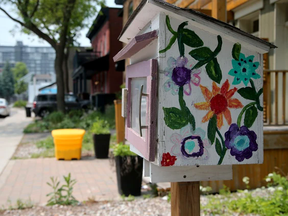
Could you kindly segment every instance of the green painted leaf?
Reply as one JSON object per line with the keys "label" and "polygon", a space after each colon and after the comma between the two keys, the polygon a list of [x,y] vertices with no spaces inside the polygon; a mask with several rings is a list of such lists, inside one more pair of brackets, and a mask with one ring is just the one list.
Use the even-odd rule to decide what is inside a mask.
{"label": "green painted leaf", "polygon": [[254,106],[252,106],[248,108],[245,113],[244,121],[244,125],[248,128],[250,128],[252,126],[256,119],[258,115],[258,112],[256,107]]}
{"label": "green painted leaf", "polygon": [[232,56],[235,60],[239,61],[239,58],[241,50],[241,44],[239,43],[235,43],[233,46],[232,52]]}
{"label": "green painted leaf", "polygon": [[218,138],[216,138],[216,145],[215,146],[217,154],[221,157],[223,153],[223,151],[221,145],[221,144]]}
{"label": "green painted leaf", "polygon": [[206,66],[206,71],[210,79],[214,81],[219,84],[220,84],[220,83],[222,79],[222,72],[219,64],[216,58],[215,58],[209,62]]}
{"label": "green painted leaf", "polygon": [[212,57],[210,56],[214,53],[209,49],[211,48],[205,47],[200,47],[202,48],[198,48],[191,51],[189,53],[190,56],[199,61],[205,60],[206,59],[210,57]]}
{"label": "green painted leaf", "polygon": [[185,22],[181,23],[178,27],[177,33],[178,32],[177,38],[178,42],[178,46],[180,54],[180,56],[184,56],[185,52],[185,50],[183,38],[184,34],[183,31],[185,26],[189,24],[188,23],[186,20]]}
{"label": "green painted leaf", "polygon": [[191,112],[190,111],[188,107],[185,107],[183,111],[184,112],[188,122],[189,123],[191,124],[193,130],[195,130],[195,119]]}
{"label": "green painted leaf", "polygon": [[178,38],[174,35],[173,35],[170,40],[169,43],[165,49],[159,51],[159,53],[164,53],[170,49],[176,40]]}
{"label": "green painted leaf", "polygon": [[183,43],[187,45],[187,46],[194,47],[199,47],[203,46],[204,43],[203,42],[199,36],[193,31],[188,29],[183,29],[183,38],[182,36]]}
{"label": "green painted leaf", "polygon": [[167,126],[172,129],[180,129],[188,124],[188,120],[187,117],[184,112],[183,113],[180,109],[173,107],[169,108],[163,108],[164,114],[165,115],[164,120]]}
{"label": "green painted leaf", "polygon": [[207,134],[209,141],[210,139],[211,144],[213,144],[215,139],[217,126],[217,119],[215,115],[209,120],[208,126],[208,130],[207,128],[208,134],[208,136]]}
{"label": "green painted leaf", "polygon": [[256,100],[257,98],[257,94],[254,88],[250,87],[243,87],[245,88],[240,88],[237,92],[244,98],[250,100]]}
{"label": "green painted leaf", "polygon": [[171,26],[170,21],[170,19],[168,15],[166,17],[166,25],[169,31],[174,35],[178,34],[176,33],[178,32],[175,32]]}

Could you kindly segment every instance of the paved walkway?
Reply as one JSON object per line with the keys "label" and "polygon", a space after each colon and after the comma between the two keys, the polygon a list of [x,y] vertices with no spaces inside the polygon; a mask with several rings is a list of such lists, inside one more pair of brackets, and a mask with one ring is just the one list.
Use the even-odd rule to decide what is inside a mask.
{"label": "paved walkway", "polygon": [[5,118],[1,118],[0,121],[0,175],[3,170],[11,157],[14,153],[16,149],[22,138],[23,134],[22,132],[25,127],[32,121],[32,118],[26,118],[25,110],[23,109],[17,109],[13,108],[12,107],[10,116]]}
{"label": "paved walkway", "polygon": [[72,178],[77,180],[73,193],[76,199],[80,201],[88,200],[88,198],[95,198],[95,200],[115,200],[120,199],[117,189],[117,185],[116,174],[113,167],[109,164],[109,159],[97,159],[73,161],[58,161],[54,158],[47,158],[43,159],[10,160],[4,171],[0,177],[0,206],[7,204],[7,200],[11,200],[12,203],[15,203],[17,199],[21,199],[26,202],[30,198],[32,202],[36,204],[45,205],[48,199],[45,195],[53,191],[46,183],[51,181],[49,177],[56,177],[64,184],[63,175],[67,176],[70,172],[72,177]]}

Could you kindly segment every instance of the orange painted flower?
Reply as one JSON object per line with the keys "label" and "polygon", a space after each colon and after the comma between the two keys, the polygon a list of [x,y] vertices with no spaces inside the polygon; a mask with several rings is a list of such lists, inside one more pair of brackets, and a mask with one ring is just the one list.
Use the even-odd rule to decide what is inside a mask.
{"label": "orange painted flower", "polygon": [[222,86],[221,89],[217,86],[215,82],[212,83],[212,92],[207,88],[201,85],[200,86],[203,95],[205,99],[205,102],[195,103],[194,105],[196,109],[203,110],[209,110],[207,114],[203,117],[202,122],[204,123],[211,119],[215,114],[217,117],[217,127],[220,129],[223,125],[223,114],[229,126],[232,122],[231,115],[229,108],[242,108],[243,106],[241,102],[237,99],[232,97],[237,90],[236,86],[235,88],[229,90],[230,86],[229,82],[227,79]]}

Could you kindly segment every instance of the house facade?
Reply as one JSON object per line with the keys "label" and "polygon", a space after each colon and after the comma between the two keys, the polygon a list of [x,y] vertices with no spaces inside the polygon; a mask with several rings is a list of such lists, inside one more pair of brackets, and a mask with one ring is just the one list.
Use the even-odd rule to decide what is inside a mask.
{"label": "house facade", "polygon": [[[89,38],[93,49],[89,52],[78,53],[78,59],[83,58],[76,67],[73,74],[74,86],[74,94],[78,94],[87,91],[90,95],[90,97],[94,106],[99,107],[99,106],[103,107],[105,104],[113,102],[116,93],[120,91],[120,86],[123,82],[122,81],[123,72],[119,69],[118,65],[122,63],[115,64],[112,58],[122,47],[122,43],[116,40],[122,29],[122,22],[121,9],[117,8],[110,8],[106,7],[101,9],[100,13],[99,13],[86,36]],[[90,89],[87,89],[87,79],[90,83]]]}

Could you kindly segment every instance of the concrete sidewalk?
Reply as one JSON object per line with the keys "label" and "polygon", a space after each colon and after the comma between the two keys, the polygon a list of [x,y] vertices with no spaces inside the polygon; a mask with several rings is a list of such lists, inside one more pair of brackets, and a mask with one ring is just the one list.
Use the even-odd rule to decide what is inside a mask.
{"label": "concrete sidewalk", "polygon": [[0,119],[0,174],[2,172],[9,160],[11,158],[15,151],[22,138],[23,134],[23,129],[34,119],[30,118],[26,118],[25,110],[23,109],[18,109],[12,108],[11,111],[10,116],[3,119]]}
{"label": "concrete sidewalk", "polygon": [[88,200],[88,198],[95,198],[95,200],[116,200],[120,199],[117,189],[117,185],[116,174],[113,167],[109,164],[109,159],[97,159],[73,161],[58,161],[54,158],[46,158],[44,159],[10,160],[4,171],[0,177],[0,205],[6,205],[8,200],[11,200],[12,204],[15,204],[16,200],[19,199],[26,201],[30,199],[35,204],[45,205],[48,199],[45,194],[52,192],[52,188],[47,185],[47,182],[51,182],[50,177],[56,177],[64,184],[63,175],[67,176],[70,172],[72,179],[76,179],[77,182],[74,187],[73,194],[77,200],[82,201]]}

